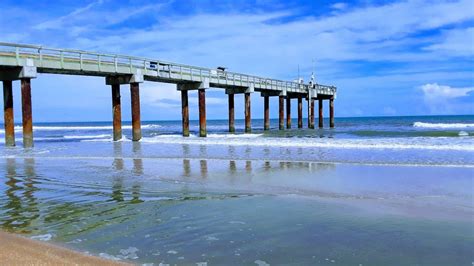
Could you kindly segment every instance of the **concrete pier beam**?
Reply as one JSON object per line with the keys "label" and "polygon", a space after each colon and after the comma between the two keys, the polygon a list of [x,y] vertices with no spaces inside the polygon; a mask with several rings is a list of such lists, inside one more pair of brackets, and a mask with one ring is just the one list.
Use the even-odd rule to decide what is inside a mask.
{"label": "concrete pier beam", "polygon": [[140,100],[139,87],[139,83],[130,83],[131,102],[132,124],[132,140],[135,141],[139,141],[142,137],[141,129],[140,108]]}
{"label": "concrete pier beam", "polygon": [[280,95],[279,98],[279,130],[284,130],[284,96]]}
{"label": "concrete pier beam", "polygon": [[113,124],[113,141],[117,141],[122,139],[122,134],[121,113],[121,103],[120,88],[120,84],[113,84],[112,86],[111,84],[112,92],[112,102]]}
{"label": "concrete pier beam", "polygon": [[319,128],[323,128],[323,101],[322,99],[318,99],[319,120],[318,119],[319,124]]}
{"label": "concrete pier beam", "polygon": [[23,147],[28,148],[33,147],[33,133],[32,114],[31,91],[31,78],[21,78],[21,87],[22,109],[23,143]]}
{"label": "concrete pier beam", "polygon": [[207,135],[206,122],[206,113],[205,94],[205,89],[198,89],[198,93],[199,117],[199,136],[202,137],[206,137]]}
{"label": "concrete pier beam", "polygon": [[12,84],[12,80],[4,80],[3,83],[4,110],[4,117],[5,139],[5,146],[15,146],[14,122],[13,99]]}
{"label": "concrete pier beam", "polygon": [[234,95],[233,93],[229,93],[228,96],[228,113],[229,131],[230,133],[234,133],[235,131],[235,118],[234,99]]}
{"label": "concrete pier beam", "polygon": [[287,129],[291,129],[291,97],[288,96],[286,99],[286,116],[287,114],[286,125]]}
{"label": "concrete pier beam", "polygon": [[189,137],[189,108],[188,95],[188,91],[186,90],[181,90],[181,94],[182,112],[182,135],[185,137]]}
{"label": "concrete pier beam", "polygon": [[334,97],[332,97],[332,99],[331,97],[329,101],[330,117],[330,128],[334,128],[335,124],[334,119]]}
{"label": "concrete pier beam", "polygon": [[302,96],[298,96],[298,128],[303,128],[303,112],[302,108],[303,110],[302,100]]}
{"label": "concrete pier beam", "polygon": [[264,130],[269,130],[270,128],[269,110],[269,97],[268,95],[264,95]]}
{"label": "concrete pier beam", "polygon": [[245,131],[246,133],[250,133],[251,131],[251,100],[250,93],[246,93],[244,94],[245,102]]}

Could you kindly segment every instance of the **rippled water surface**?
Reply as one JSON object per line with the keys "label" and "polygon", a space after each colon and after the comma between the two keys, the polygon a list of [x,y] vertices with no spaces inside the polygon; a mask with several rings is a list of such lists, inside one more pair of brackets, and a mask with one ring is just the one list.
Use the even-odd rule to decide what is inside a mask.
{"label": "rippled water surface", "polygon": [[[225,133],[226,121],[210,122],[208,139],[179,137],[179,122],[145,123],[143,141],[136,143],[125,140],[115,143],[110,142],[110,126],[105,123],[77,123],[43,124],[35,127],[36,146],[30,150],[0,147],[0,225],[3,230],[25,234],[34,239],[51,242],[106,258],[137,263],[165,263],[183,265],[267,265],[471,265],[474,260],[473,207],[474,152],[472,116],[450,118],[384,118],[339,120],[336,130],[298,130],[264,133],[257,129],[250,135],[230,135]],[[126,128],[124,132],[127,139],[130,130]]]}

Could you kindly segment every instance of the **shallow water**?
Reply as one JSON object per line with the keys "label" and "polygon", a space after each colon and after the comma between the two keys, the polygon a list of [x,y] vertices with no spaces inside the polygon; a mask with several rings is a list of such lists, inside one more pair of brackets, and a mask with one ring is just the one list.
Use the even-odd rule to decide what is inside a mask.
{"label": "shallow water", "polygon": [[379,166],[243,160],[165,159],[104,158],[83,159],[33,157],[20,159],[9,158],[0,162],[1,175],[5,177],[0,186],[0,222],[4,230],[27,234],[37,239],[62,243],[69,247],[114,259],[129,260],[135,263],[167,263],[190,264],[205,262],[211,264],[252,264],[265,262],[272,264],[398,265],[404,264],[439,265],[467,265],[474,259],[471,251],[474,241],[472,230],[472,169],[459,167],[401,166]]}
{"label": "shallow water", "polygon": [[[183,265],[264,265],[268,264],[305,265],[470,265],[474,260],[472,249],[474,245],[473,208],[474,148],[471,116],[450,118],[379,118],[361,120],[353,119],[339,120],[336,130],[295,130],[278,132],[229,135],[225,131],[225,121],[210,122],[208,138],[180,138],[178,122],[150,123],[144,127],[144,140],[136,143],[126,140],[114,143],[110,141],[110,126],[105,123],[75,123],[45,124],[35,127],[36,146],[30,150],[2,147],[0,154],[0,225],[3,230],[25,234],[34,239],[53,242],[94,255],[137,263],[165,263]],[[468,136],[452,135],[459,130],[467,131]],[[415,122],[431,123],[427,125],[415,126]],[[127,138],[130,130],[126,128],[124,132]]]}

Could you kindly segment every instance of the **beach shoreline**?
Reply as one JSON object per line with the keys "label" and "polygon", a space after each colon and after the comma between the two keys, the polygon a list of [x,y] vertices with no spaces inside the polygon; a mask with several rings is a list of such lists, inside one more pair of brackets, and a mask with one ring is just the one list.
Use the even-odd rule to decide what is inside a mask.
{"label": "beach shoreline", "polygon": [[0,231],[0,261],[5,265],[108,265],[112,266],[125,265],[130,265],[126,263],[114,261],[81,253],[61,246],[30,239],[17,234]]}

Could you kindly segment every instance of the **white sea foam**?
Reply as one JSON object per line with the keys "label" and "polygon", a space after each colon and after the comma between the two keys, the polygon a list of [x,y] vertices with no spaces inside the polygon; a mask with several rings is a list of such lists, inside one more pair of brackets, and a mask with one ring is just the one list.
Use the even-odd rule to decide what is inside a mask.
{"label": "white sea foam", "polygon": [[30,238],[34,240],[45,241],[49,241],[53,238],[53,234],[48,233],[48,234],[41,235],[31,236]]}
{"label": "white sea foam", "polygon": [[[112,130],[113,126],[112,125],[108,126],[35,126],[34,124],[33,129],[35,131],[82,131],[86,130],[90,131],[97,130]],[[162,126],[154,124],[150,124],[148,125],[142,125],[142,129],[154,129],[159,128]],[[132,125],[124,125],[123,124],[122,129],[132,129]],[[22,131],[22,127],[20,126],[15,126],[15,130],[16,132],[20,132]],[[5,133],[4,129],[0,129],[0,133],[4,134]]]}
{"label": "white sea foam", "polygon": [[416,122],[412,125],[415,127],[422,128],[435,128],[450,129],[469,128],[474,128],[474,123],[432,123],[420,122]]}
{"label": "white sea foam", "polygon": [[[164,136],[145,138],[141,139],[143,143],[175,144],[204,145],[220,145],[243,146],[268,147],[311,148],[328,148],[351,149],[396,149],[443,150],[474,151],[474,140],[467,138],[427,137],[405,138],[384,138],[362,139],[342,139],[320,138],[275,138],[245,137],[238,137],[234,138],[223,135],[220,137],[216,136],[208,138],[201,138],[195,137],[187,138],[179,136]],[[105,139],[97,139],[93,141],[108,141]]]}
{"label": "white sea foam", "polygon": [[109,138],[112,136],[109,134],[102,134],[100,135],[77,135],[65,136],[62,138],[67,139],[91,139],[104,138],[108,137]]}

